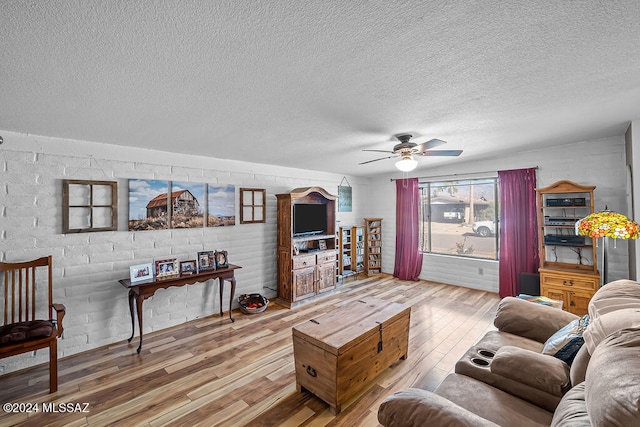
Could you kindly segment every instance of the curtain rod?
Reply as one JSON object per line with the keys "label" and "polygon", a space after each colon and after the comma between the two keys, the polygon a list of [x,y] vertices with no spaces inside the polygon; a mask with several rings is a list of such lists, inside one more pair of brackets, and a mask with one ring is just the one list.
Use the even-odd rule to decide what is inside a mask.
{"label": "curtain rod", "polygon": [[[486,171],[482,172],[474,172],[462,174],[449,174],[439,175],[427,176],[417,177],[418,180],[427,179],[439,178],[448,177],[453,177],[464,176],[482,174],[496,173],[499,171]],[[391,178],[390,181],[392,182],[397,180],[401,178]],[[539,169],[539,166],[534,166],[529,168],[535,169]],[[520,168],[523,169],[529,169],[527,168]]]}

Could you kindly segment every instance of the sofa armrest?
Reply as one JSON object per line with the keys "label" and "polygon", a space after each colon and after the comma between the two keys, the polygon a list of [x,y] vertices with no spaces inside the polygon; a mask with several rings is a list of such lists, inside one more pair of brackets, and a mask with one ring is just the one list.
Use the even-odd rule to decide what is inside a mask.
{"label": "sofa armrest", "polygon": [[487,420],[437,394],[425,390],[414,388],[408,388],[395,393],[384,400],[378,409],[378,420],[384,427],[410,427],[433,426],[469,427],[498,427],[495,423]]}
{"label": "sofa armrest", "polygon": [[494,321],[494,325],[501,331],[510,333],[537,341],[543,343],[557,331],[572,321],[579,318],[577,315],[552,307],[534,303],[521,299],[513,297],[505,297],[500,301]]}
{"label": "sofa armrest", "polygon": [[528,350],[513,346],[503,346],[496,353],[490,365],[491,372],[556,396],[561,397],[571,387],[570,376],[570,367],[564,362],[553,356],[538,353]]}

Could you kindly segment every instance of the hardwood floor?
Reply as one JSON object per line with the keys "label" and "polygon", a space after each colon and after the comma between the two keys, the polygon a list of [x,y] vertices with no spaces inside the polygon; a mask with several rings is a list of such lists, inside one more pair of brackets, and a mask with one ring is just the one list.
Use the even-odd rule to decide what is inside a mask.
{"label": "hardwood floor", "polygon": [[[44,365],[0,377],[0,403],[38,403],[40,412],[27,414],[0,413],[0,425],[31,426],[100,426],[104,425],[149,426],[177,425],[194,426],[377,426],[377,410],[381,401],[394,391],[411,386],[433,389],[441,382],[468,348],[493,327],[492,322],[499,299],[497,294],[429,282],[403,282],[384,275],[340,284],[341,292],[291,310],[272,303],[264,313],[253,315],[234,313],[235,323],[215,315],[146,335],[141,355],[136,353],[137,338],[130,344],[124,341],[59,360],[59,390],[48,395],[48,367]],[[375,379],[345,405],[338,416],[333,415],[326,404],[309,394],[296,392],[291,327],[347,303],[368,295],[412,306],[408,360],[397,362]],[[42,412],[44,403],[81,404],[73,406],[56,406],[57,412]],[[62,412],[62,409],[83,409],[86,402],[86,412]]]}

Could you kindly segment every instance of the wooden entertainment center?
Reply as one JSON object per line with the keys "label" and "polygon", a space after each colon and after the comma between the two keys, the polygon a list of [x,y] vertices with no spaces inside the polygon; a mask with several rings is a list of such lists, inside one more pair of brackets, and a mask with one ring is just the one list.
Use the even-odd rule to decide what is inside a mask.
{"label": "wooden entertainment center", "polygon": [[[278,234],[277,239],[278,249],[278,296],[276,301],[288,307],[292,307],[302,300],[336,289],[336,261],[337,257],[336,238],[336,196],[330,194],[320,187],[295,188],[289,193],[277,195]],[[296,221],[296,210],[299,216]]]}

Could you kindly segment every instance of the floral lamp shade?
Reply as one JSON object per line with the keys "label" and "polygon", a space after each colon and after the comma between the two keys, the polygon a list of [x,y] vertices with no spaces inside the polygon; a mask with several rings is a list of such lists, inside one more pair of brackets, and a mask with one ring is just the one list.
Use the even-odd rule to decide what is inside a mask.
{"label": "floral lamp shade", "polygon": [[622,214],[606,210],[593,213],[582,219],[576,222],[576,234],[587,236],[593,238],[608,237],[616,239],[637,239],[640,235],[640,227],[635,221],[631,220]]}

